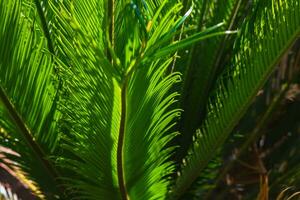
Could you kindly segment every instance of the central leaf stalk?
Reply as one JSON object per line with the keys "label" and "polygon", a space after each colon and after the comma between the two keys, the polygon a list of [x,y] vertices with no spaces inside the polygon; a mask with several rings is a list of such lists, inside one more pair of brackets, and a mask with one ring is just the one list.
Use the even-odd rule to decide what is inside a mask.
{"label": "central leaf stalk", "polygon": [[128,77],[125,77],[125,79],[121,87],[121,116],[120,125],[118,142],[117,151],[117,164],[118,182],[120,191],[122,199],[124,200],[128,200],[129,199],[126,186],[124,174],[123,161],[123,155],[124,139],[125,135],[126,115],[126,99],[127,93]]}

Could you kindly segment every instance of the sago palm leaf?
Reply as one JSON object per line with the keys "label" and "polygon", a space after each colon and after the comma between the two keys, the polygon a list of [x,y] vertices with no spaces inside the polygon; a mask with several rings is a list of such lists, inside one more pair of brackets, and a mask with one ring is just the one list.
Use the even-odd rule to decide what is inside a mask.
{"label": "sago palm leaf", "polygon": [[[61,72],[60,76],[64,82],[64,96],[61,102],[63,118],[61,122],[62,130],[66,133],[64,139],[65,143],[64,149],[71,154],[60,159],[61,166],[75,174],[76,178],[66,177],[69,186],[79,199],[119,199],[165,199],[170,181],[167,176],[171,174],[173,167],[172,163],[168,160],[174,148],[166,146],[175,135],[170,129],[174,124],[174,118],[179,115],[179,109],[170,109],[170,105],[175,102],[176,92],[169,92],[173,84],[179,81],[179,74],[175,73],[168,75],[164,72],[172,61],[172,53],[196,42],[217,35],[224,34],[224,31],[214,32],[219,26],[213,27],[181,41],[172,42],[172,38],[178,33],[177,29],[185,18],[180,18],[177,13],[183,7],[178,3],[164,1],[160,3],[145,5],[132,2],[119,2],[115,4],[110,3],[107,7],[114,16],[110,20],[103,20],[98,27],[103,27],[102,23],[106,24],[99,41],[85,22],[87,17],[99,17],[88,15],[93,4],[67,2],[63,4],[51,4],[56,16],[54,20],[54,30],[57,39],[58,53],[61,57],[57,61]],[[102,47],[102,41],[108,49]],[[83,5],[89,8],[82,9]]]}
{"label": "sago palm leaf", "polygon": [[[192,135],[199,126],[205,115],[205,107],[207,103],[210,91],[211,91],[219,70],[219,65],[222,58],[222,55],[226,45],[225,41],[228,40],[228,35],[224,35],[204,41],[191,47],[186,58],[178,62],[178,66],[183,62],[185,66],[182,70],[184,73],[182,92],[180,99],[180,106],[184,111],[178,125],[179,129],[182,134],[179,139],[181,147],[177,154],[178,159],[182,159],[186,154],[187,149],[192,142]],[[202,12],[195,14],[194,18],[195,22],[191,22],[197,27],[197,31],[205,29],[205,27],[224,22],[224,24],[221,28],[221,30],[232,30],[235,19],[238,12],[241,12],[240,8],[241,0],[221,1],[217,3],[211,1],[203,0],[194,2],[199,7],[198,10]]]}
{"label": "sago palm leaf", "polygon": [[230,64],[216,85],[216,89],[210,100],[208,108],[208,115],[202,126],[197,132],[194,139],[194,143],[189,152],[189,155],[183,160],[182,169],[172,193],[174,198],[180,197],[201,172],[201,171],[215,154],[217,149],[222,145],[229,134],[250,105],[258,90],[265,82],[275,65],[286,50],[298,36],[300,31],[300,3],[296,0],[289,0],[287,1],[258,1],[252,15],[243,26],[235,44],[236,53],[233,58]]}
{"label": "sago palm leaf", "polygon": [[[169,72],[168,68],[174,64],[178,51],[205,39],[220,36],[215,40],[207,40],[198,50],[196,45],[187,58],[189,66],[207,46],[207,52],[200,57],[205,62],[200,63],[201,69],[194,74],[202,74],[202,79],[189,78],[194,70],[187,66],[182,105],[189,105],[199,101],[196,109],[182,106],[186,111],[181,130],[190,135],[199,123],[197,116],[204,108],[207,96],[213,86],[215,90],[209,98],[208,113],[201,128],[198,130],[188,156],[181,167],[182,171],[170,193],[172,199],[179,198],[198,176],[220,147],[249,106],[257,91],[263,84],[281,55],[290,45],[300,32],[300,6],[298,0],[253,1],[256,7],[243,26],[235,41],[234,56],[218,81],[214,84],[224,47],[226,30],[232,28],[239,7],[243,1],[231,0],[226,3],[203,0],[198,2],[170,0],[139,1],[91,0],[37,0],[33,1],[23,0],[0,0],[0,127],[4,127],[8,132],[0,144],[12,149],[22,156],[9,158],[17,161],[30,178],[36,183],[47,199],[166,199],[174,177],[175,165],[172,161],[171,157],[175,151],[172,140],[178,135],[174,126],[181,109],[176,108],[175,103],[179,92],[174,90],[174,85],[182,79],[179,72]],[[189,88],[197,86],[192,98],[188,98]],[[190,14],[193,18],[191,26],[185,25]]]}
{"label": "sago palm leaf", "polygon": [[[171,40],[177,33],[177,29],[185,18],[180,18],[176,15],[182,6],[164,1],[142,6],[137,3],[121,2],[117,4],[77,1],[67,1],[63,3],[55,1],[13,2],[1,1],[2,32],[1,39],[2,48],[1,53],[1,99],[5,111],[1,110],[1,125],[14,134],[10,140],[1,141],[2,145],[8,146],[21,154],[20,159],[15,158],[33,180],[37,182],[46,196],[52,199],[54,195],[63,196],[58,190],[62,187],[58,168],[50,157],[57,158],[63,168],[65,180],[70,182],[71,193],[75,192],[79,198],[97,199],[100,197],[115,198],[131,196],[133,198],[145,197],[151,199],[163,198],[167,192],[168,181],[160,176],[168,175],[172,168],[170,162],[166,162],[172,149],[164,147],[175,135],[166,133],[172,125],[173,118],[178,115],[178,110],[168,110],[169,106],[173,103],[176,93],[168,93],[171,86],[179,80],[178,74],[165,75],[164,71],[171,61],[170,54],[199,40],[224,33],[220,32],[206,35],[219,27],[212,28],[205,32],[197,34],[183,41],[171,44]],[[60,102],[64,116],[60,122],[61,130],[64,135],[64,148],[66,153],[56,151],[59,134],[56,128],[56,122],[58,117],[57,104],[59,92],[55,87],[64,87],[64,95]],[[51,81],[53,68],[56,73],[62,70],[58,84]],[[95,11],[95,6],[102,10],[106,7],[115,18]],[[69,175],[79,176],[71,181]],[[148,21],[144,21],[145,12],[149,17]],[[123,29],[118,30],[115,24],[120,25]],[[97,185],[103,189],[93,190]],[[117,41],[120,48],[114,47]],[[5,112],[13,119],[10,121]],[[130,28],[134,32],[127,32]],[[157,192],[158,187],[161,192]],[[91,189],[96,193],[91,193]]]}
{"label": "sago palm leaf", "polygon": [[[169,93],[170,87],[180,79],[178,74],[165,75],[165,70],[172,60],[171,53],[205,38],[224,33],[222,32],[207,34],[214,31],[218,26],[207,31],[193,36],[182,41],[171,44],[171,40],[182,20],[176,15],[181,8],[181,4],[172,4],[165,1],[156,4],[152,9],[156,10],[152,15],[149,10],[149,21],[144,21],[142,14],[147,12],[150,7],[143,7],[132,2],[103,5],[97,4],[95,0],[88,3],[84,1],[66,1],[62,3],[50,0],[49,5],[54,14],[51,21],[57,58],[57,70],[62,72],[59,76],[63,82],[63,95],[61,101],[61,112],[63,116],[60,121],[62,134],[64,135],[64,153],[59,159],[60,165],[68,171],[64,178],[75,198],[86,199],[118,199],[121,195],[122,199],[161,199],[166,195],[169,180],[163,177],[171,173],[173,163],[167,162],[173,148],[166,148],[166,144],[174,137],[174,132],[167,133],[172,126],[174,117],[178,116],[179,110],[169,110],[169,106],[175,101],[176,93]],[[107,11],[115,17],[110,16],[106,13],[94,12],[94,6],[107,7]],[[94,29],[92,22],[98,24],[103,30]],[[102,21],[96,20],[104,16],[111,18]]]}
{"label": "sago palm leaf", "polygon": [[[100,197],[106,199],[117,199],[121,196],[125,199],[129,196],[133,199],[143,198],[148,199],[162,198],[166,194],[167,182],[160,177],[170,173],[170,163],[166,162],[171,149],[162,149],[174,134],[165,135],[174,117],[178,114],[177,110],[166,112],[167,107],[174,101],[175,94],[166,95],[171,85],[178,80],[178,75],[164,76],[164,70],[171,60],[153,62],[147,65],[138,67],[137,71],[129,71],[130,67],[137,66],[132,62],[133,50],[139,45],[137,41],[130,41],[136,37],[122,36],[130,39],[124,43],[134,49],[125,48],[124,66],[119,65],[114,67],[107,58],[102,56],[106,53],[97,45],[90,48],[84,43],[95,38],[86,35],[83,29],[75,30],[75,40],[84,42],[78,44],[81,48],[68,52],[67,56],[71,59],[72,65],[63,67],[67,97],[62,104],[67,122],[65,122],[70,128],[70,137],[66,139],[66,150],[71,152],[79,159],[65,158],[61,164],[74,171],[80,177],[70,181],[71,187],[80,199],[96,199]],[[68,29],[67,17],[57,19]],[[125,21],[123,25],[136,30],[135,25]],[[61,45],[73,43],[64,41]],[[123,60],[115,57],[113,61]],[[72,45],[65,48],[72,49]],[[156,192],[159,187],[161,192]],[[75,6],[73,11],[77,11]],[[84,59],[86,55],[89,59]],[[122,74],[127,72],[130,74]]]}
{"label": "sago palm leaf", "polygon": [[37,23],[31,16],[37,16],[34,5],[30,2],[24,1],[5,1],[1,0],[0,3],[0,43],[1,47],[0,52],[0,100],[2,103],[0,121],[1,125],[8,131],[13,134],[9,139],[0,141],[0,145],[7,146],[21,155],[21,159],[15,158],[25,171],[50,197],[55,195],[60,194],[59,189],[60,185],[58,181],[59,176],[53,161],[49,160],[49,156],[56,150],[56,145],[58,141],[58,136],[55,130],[55,120],[57,116],[55,100],[55,94],[56,90],[50,80],[53,68],[50,54],[45,51],[45,42]]}

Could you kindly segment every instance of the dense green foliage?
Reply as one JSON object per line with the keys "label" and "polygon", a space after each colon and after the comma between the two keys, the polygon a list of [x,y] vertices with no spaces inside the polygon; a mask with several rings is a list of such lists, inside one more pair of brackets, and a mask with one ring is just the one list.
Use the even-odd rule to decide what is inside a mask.
{"label": "dense green foliage", "polygon": [[233,0],[223,1],[161,0],[121,1],[77,0],[0,0],[0,129],[0,145],[12,149],[20,155],[5,155],[11,160],[15,161],[37,188],[36,193],[43,199],[164,199],[199,198],[202,193],[192,188],[206,188],[198,182],[206,169],[215,176],[214,161],[220,164],[220,150],[227,145],[226,140],[234,130],[253,102],[258,92],[265,84],[280,60],[300,35],[300,2],[296,0]]}

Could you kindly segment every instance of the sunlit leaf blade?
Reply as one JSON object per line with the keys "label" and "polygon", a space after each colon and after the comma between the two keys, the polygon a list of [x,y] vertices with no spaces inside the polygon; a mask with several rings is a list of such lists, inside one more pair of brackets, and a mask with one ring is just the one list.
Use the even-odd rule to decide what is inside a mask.
{"label": "sunlit leaf blade", "polygon": [[164,73],[173,59],[169,59],[163,62],[159,61],[153,62],[150,66],[146,66],[134,73],[132,79],[129,84],[127,97],[128,99],[127,106],[128,104],[127,120],[125,136],[124,163],[125,177],[127,181],[127,185],[130,198],[135,199],[164,199],[167,193],[168,186],[170,182],[162,177],[172,174],[173,166],[171,161],[166,162],[172,154],[173,148],[164,148],[172,138],[176,135],[168,130],[174,125],[174,120],[179,114],[179,110],[169,108],[175,101],[176,93],[168,93],[170,89],[175,83],[179,81],[179,74],[174,74],[164,77]]}
{"label": "sunlit leaf blade", "polygon": [[54,166],[54,162],[49,160],[49,156],[55,151],[59,137],[58,137],[53,120],[58,116],[54,108],[56,104],[54,103],[56,90],[51,81],[51,76],[53,67],[50,55],[47,51],[45,41],[38,25],[33,21],[23,16],[31,16],[36,14],[35,8],[33,4],[29,2],[11,1],[2,0],[0,3],[0,47],[0,98],[2,102],[0,121],[1,125],[10,133],[12,134],[7,141],[1,141],[0,144],[9,147],[20,154],[22,156],[15,160],[30,177],[34,181],[38,183],[45,194],[50,197],[59,194],[59,189],[58,174]]}
{"label": "sunlit leaf blade", "polygon": [[[63,139],[64,143],[63,148],[67,156],[58,159],[61,167],[75,175],[76,179],[65,175],[64,179],[68,182],[67,186],[77,199],[119,199],[127,196],[131,199],[165,199],[170,181],[163,176],[170,175],[173,169],[172,163],[168,160],[172,154],[174,147],[166,147],[167,143],[176,135],[170,130],[174,123],[174,118],[179,115],[179,109],[169,109],[178,94],[170,91],[171,87],[181,79],[177,73],[166,76],[165,71],[172,61],[171,55],[163,59],[155,59],[153,55],[147,55],[153,60],[146,62],[133,52],[142,48],[135,37],[144,37],[140,34],[135,32],[124,32],[118,36],[120,47],[125,46],[125,55],[110,45],[112,49],[120,59],[120,67],[114,69],[114,64],[104,50],[100,48],[98,44],[89,45],[91,41],[95,41],[94,37],[87,34],[79,21],[83,20],[77,13],[77,9],[75,4],[73,16],[77,16],[78,26],[73,28],[69,23],[70,19],[57,15],[57,19],[62,26],[55,30],[58,37],[62,39],[59,43],[59,52],[64,52],[61,59],[57,60],[61,72],[60,76],[64,83],[63,93],[67,94],[61,99],[61,110],[63,116],[59,123],[64,133]],[[137,15],[120,15],[121,19],[115,19],[123,26],[135,30],[137,25],[131,22]],[[157,38],[172,28],[171,21],[167,29],[156,30]],[[169,18],[174,19],[175,13],[170,13]],[[131,7],[124,6],[124,12]],[[164,27],[159,22],[156,27]],[[54,10],[57,14],[64,11]],[[154,33],[149,36],[154,39]],[[120,169],[123,175],[120,179]],[[74,37],[67,37],[73,33]],[[178,9],[178,4],[173,6]],[[123,146],[119,152],[120,145]],[[121,135],[124,139],[120,140]],[[117,11],[122,9],[118,7]]]}
{"label": "sunlit leaf blade", "polygon": [[202,40],[218,36],[228,34],[233,34],[237,32],[235,31],[224,31],[212,33],[207,33],[206,31],[202,31],[204,32],[197,33],[193,35],[188,38],[174,43],[167,46],[163,48],[158,50],[155,54],[156,57],[162,57],[175,52],[178,50],[180,50],[189,46],[197,42],[199,42]]}

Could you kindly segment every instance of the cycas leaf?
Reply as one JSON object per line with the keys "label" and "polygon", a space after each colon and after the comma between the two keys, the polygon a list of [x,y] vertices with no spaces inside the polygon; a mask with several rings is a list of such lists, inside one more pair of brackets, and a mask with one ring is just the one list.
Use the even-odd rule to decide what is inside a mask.
{"label": "cycas leaf", "polygon": [[[168,160],[174,148],[165,146],[176,134],[169,131],[174,123],[173,119],[179,115],[179,110],[170,108],[177,94],[169,91],[172,85],[179,81],[179,74],[166,75],[165,71],[172,61],[171,53],[193,43],[206,36],[213,28],[201,33],[188,41],[184,41],[178,46],[172,46],[161,55],[156,57],[155,51],[160,49],[162,45],[170,45],[177,22],[181,23],[182,18],[177,19],[177,12],[182,7],[179,3],[171,5],[163,1],[157,8],[156,12],[149,16],[153,23],[147,30],[147,37],[143,28],[147,23],[141,21],[142,8],[140,4],[119,2],[115,5],[113,22],[119,25],[113,29],[114,23],[104,27],[106,34],[105,39],[109,49],[109,55],[96,41],[95,36],[89,35],[83,27],[85,16],[77,14],[80,9],[76,3],[72,9],[68,7],[72,3],[68,1],[64,4],[52,5],[59,25],[55,27],[59,50],[65,56],[56,61],[61,67],[62,72],[60,76],[64,81],[65,95],[61,101],[63,117],[61,124],[65,137],[64,149],[71,154],[61,159],[61,166],[75,174],[75,178],[67,177],[72,192],[76,193],[76,197],[80,199],[99,199],[99,197],[110,199],[128,198],[135,199],[163,199],[166,195],[170,180],[163,178],[171,173],[173,166]],[[162,16],[161,11],[167,5],[170,9]],[[108,33],[112,30],[116,31],[112,33]]]}
{"label": "cycas leaf", "polygon": [[166,162],[172,153],[173,148],[164,148],[169,141],[175,136],[167,131],[173,126],[173,119],[179,114],[179,110],[169,110],[169,108],[175,101],[176,93],[167,94],[172,85],[179,80],[179,74],[174,74],[164,77],[164,73],[173,59],[169,59],[163,62],[159,61],[153,62],[148,70],[146,66],[134,73],[128,87],[127,100],[127,122],[125,126],[124,155],[124,165],[125,177],[127,181],[127,187],[129,195],[132,199],[163,199],[167,192],[167,188],[169,181],[161,178],[171,173],[172,167],[171,162]]}
{"label": "cycas leaf", "polygon": [[178,50],[180,50],[189,46],[193,44],[202,40],[226,34],[232,34],[237,32],[235,31],[222,31],[211,33],[210,32],[217,29],[218,28],[223,24],[221,23],[209,28],[208,28],[201,32],[195,34],[187,38],[169,45],[158,50],[155,54],[155,56],[159,58],[175,52]]}
{"label": "cycas leaf", "polygon": [[286,1],[263,1],[259,1],[254,13],[247,23],[243,27],[239,36],[235,44],[237,51],[230,64],[227,68],[227,71],[219,81],[215,92],[211,98],[208,108],[208,115],[204,122],[203,126],[198,130],[195,136],[194,143],[182,166],[182,170],[173,189],[173,197],[179,197],[191,184],[198,176],[209,161],[215,154],[217,149],[221,146],[241,117],[246,111],[257,92],[271,73],[275,65],[286,50],[298,36],[300,32],[300,3],[296,0],[290,0]]}
{"label": "cycas leaf", "polygon": [[57,116],[55,109],[55,88],[52,84],[51,77],[53,67],[50,55],[44,48],[46,47],[44,39],[39,27],[36,23],[25,16],[31,16],[36,15],[33,4],[29,2],[12,1],[0,0],[0,25],[1,29],[0,34],[0,99],[5,110],[1,109],[0,124],[12,134],[10,140],[5,141],[1,141],[1,145],[8,146],[22,156],[17,161],[21,165],[23,170],[35,181],[39,184],[45,194],[52,198],[54,194],[59,194],[58,190],[59,184],[57,180],[58,174],[54,167],[54,162],[49,160],[49,156],[55,151],[57,144],[59,138],[55,130],[55,122],[53,122]]}
{"label": "cycas leaf", "polygon": [[[184,69],[184,75],[182,93],[180,101],[180,105],[184,111],[178,125],[179,129],[182,134],[179,138],[179,143],[181,147],[178,153],[178,160],[184,157],[189,146],[192,142],[192,135],[195,131],[200,126],[201,122],[205,116],[205,109],[209,97],[208,93],[212,90],[218,71],[218,65],[221,59],[221,56],[225,47],[225,38],[230,37],[227,35],[221,35],[221,36],[210,38],[190,48],[190,52],[186,59],[182,59],[186,66]],[[242,0],[219,1],[221,2],[216,3],[212,1],[203,0],[195,2],[195,4],[201,12],[191,19],[196,19],[196,23],[197,31],[202,30],[206,27],[212,26],[223,21],[223,26],[219,28],[219,31],[233,30],[232,25],[236,17],[236,13],[239,9]],[[179,60],[178,65],[181,64]]]}
{"label": "cycas leaf", "polygon": [[[107,17],[111,17],[110,16],[106,16],[107,14],[107,10],[105,6],[106,2],[107,1],[103,1],[92,0],[88,1],[70,1],[70,6],[68,6],[70,14],[77,20],[80,25],[80,29],[84,32],[87,33],[87,36],[94,39],[97,44],[97,45],[100,49],[104,49],[105,37],[105,32],[103,32],[104,28],[106,25],[107,21]],[[55,1],[52,1],[52,4],[55,4]]]}
{"label": "cycas leaf", "polygon": [[[128,41],[124,41],[123,46],[130,45],[134,48],[125,48],[125,56],[116,51],[122,62],[121,68],[115,68],[105,56],[105,52],[96,45],[92,46],[87,45],[92,37],[84,39],[85,34],[84,30],[72,29],[66,19],[57,15],[64,27],[60,32],[59,37],[65,38],[65,33],[76,35],[70,40],[65,39],[60,45],[61,51],[65,53],[71,62],[64,63],[63,60],[57,61],[62,68],[63,72],[61,76],[64,81],[64,87],[67,95],[61,100],[63,117],[61,125],[70,131],[65,138],[66,144],[64,148],[74,156],[61,158],[61,165],[75,174],[75,178],[67,177],[72,192],[76,193],[76,197],[80,199],[116,199],[129,197],[133,199],[160,199],[166,197],[169,181],[161,177],[171,174],[172,163],[167,161],[173,148],[166,148],[166,144],[174,137],[175,133],[168,133],[173,124],[173,119],[179,114],[179,110],[169,110],[170,105],[175,102],[176,93],[169,93],[170,86],[179,81],[179,74],[165,75],[165,70],[173,59],[169,58],[144,62],[142,58],[137,58],[129,51],[139,50],[140,44],[134,45],[136,41],[132,41],[136,37],[144,37],[137,33],[127,34]],[[134,30],[136,25],[125,20],[124,24]],[[132,15],[123,15],[123,17],[132,17]],[[72,45],[77,41],[77,47]],[[57,34],[59,30],[55,30]]]}

